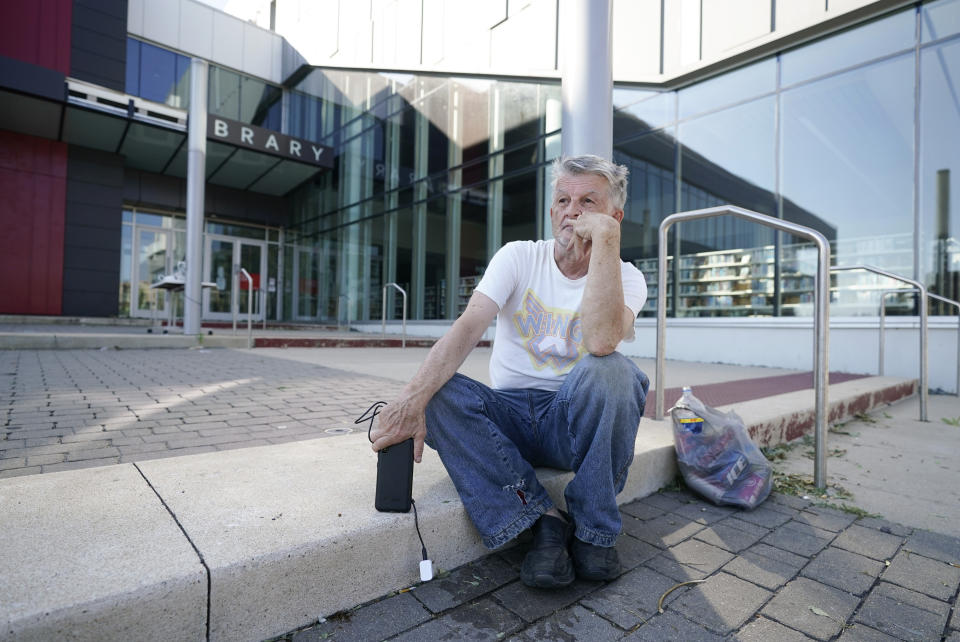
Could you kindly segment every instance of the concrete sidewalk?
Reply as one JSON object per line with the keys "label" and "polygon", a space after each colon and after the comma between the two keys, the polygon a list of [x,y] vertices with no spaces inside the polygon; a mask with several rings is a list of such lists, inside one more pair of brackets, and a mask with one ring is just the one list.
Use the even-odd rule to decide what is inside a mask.
{"label": "concrete sidewalk", "polygon": [[[0,504],[4,511],[0,534],[6,544],[0,554],[0,638],[153,639],[264,639],[415,583],[420,549],[408,515],[379,514],[372,507],[376,458],[353,419],[375,398],[391,399],[422,359],[424,350],[342,349],[0,351],[0,401],[6,413],[0,433],[0,476]],[[442,568],[455,568],[486,556],[436,455],[430,451],[416,471],[414,493],[431,555]],[[670,425],[644,419],[623,503],[646,497],[674,479],[675,468]],[[813,406],[809,389],[735,405],[750,425],[769,427],[767,438],[786,435]],[[830,386],[838,418],[865,404],[875,408],[891,390],[910,393],[910,382],[871,377]],[[668,363],[667,385],[698,385],[792,373],[714,365]],[[486,353],[479,349],[463,367],[465,373],[485,380]],[[545,487],[559,499],[569,474],[544,470]],[[537,596],[521,593],[512,601],[537,603]],[[435,611],[440,619],[453,613],[451,605]],[[37,541],[44,542],[44,556],[36,556]]]}

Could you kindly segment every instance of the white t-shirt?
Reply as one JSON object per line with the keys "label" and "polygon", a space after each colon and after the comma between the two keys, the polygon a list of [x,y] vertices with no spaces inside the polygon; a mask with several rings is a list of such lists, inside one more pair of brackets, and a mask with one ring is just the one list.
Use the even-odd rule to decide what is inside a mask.
{"label": "white t-shirt", "polygon": [[[476,289],[493,300],[499,307],[494,346],[490,362],[491,383],[495,389],[530,388],[556,391],[560,388],[566,375],[587,352],[583,344],[580,309],[583,292],[587,278],[569,279],[562,274],[554,259],[554,243],[553,239],[544,241],[517,241],[506,244],[493,257]],[[647,294],[645,279],[640,271],[630,263],[620,262],[625,305],[637,316],[645,302]]]}

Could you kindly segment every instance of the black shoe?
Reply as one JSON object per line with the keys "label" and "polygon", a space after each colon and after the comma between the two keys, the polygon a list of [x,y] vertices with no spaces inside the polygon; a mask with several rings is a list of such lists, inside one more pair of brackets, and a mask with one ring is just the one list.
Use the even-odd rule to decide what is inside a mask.
{"label": "black shoe", "polygon": [[582,579],[607,581],[616,578],[620,573],[620,566],[619,557],[615,547],[603,547],[587,543],[574,538],[571,547],[571,553],[577,576]]}
{"label": "black shoe", "polygon": [[521,570],[521,578],[524,584],[531,587],[546,588],[559,588],[571,584],[575,578],[573,564],[567,549],[573,530],[573,524],[556,517],[544,515],[532,526],[533,542],[524,559]]}

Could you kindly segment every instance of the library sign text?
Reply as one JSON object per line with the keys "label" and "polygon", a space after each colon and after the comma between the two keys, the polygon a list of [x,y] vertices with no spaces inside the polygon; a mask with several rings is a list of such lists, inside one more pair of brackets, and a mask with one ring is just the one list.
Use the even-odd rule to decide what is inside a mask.
{"label": "library sign text", "polygon": [[332,148],[309,141],[299,139],[259,127],[218,116],[208,115],[207,135],[208,139],[226,143],[321,167],[333,168],[333,152]]}

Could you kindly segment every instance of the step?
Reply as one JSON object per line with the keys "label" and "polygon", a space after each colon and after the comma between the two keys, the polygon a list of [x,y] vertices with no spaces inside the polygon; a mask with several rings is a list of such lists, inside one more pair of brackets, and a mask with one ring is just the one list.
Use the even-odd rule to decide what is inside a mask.
{"label": "step", "polygon": [[[0,584],[0,637],[7,639],[101,639],[256,640],[285,633],[323,617],[417,583],[420,548],[411,514],[377,513],[373,508],[376,459],[362,433],[330,438],[0,480],[0,542],[0,576],[7,580]],[[422,534],[431,557],[439,569],[452,569],[486,554],[436,453],[428,448],[415,471],[414,486]],[[634,459],[620,503],[651,494],[674,479],[676,467],[670,421],[642,420]],[[749,426],[766,440],[793,434],[812,405],[812,390],[733,405]],[[890,378],[869,377],[830,386],[831,406],[835,421],[911,393],[916,383]],[[548,492],[562,506],[562,490],[572,474],[543,468],[538,474]]]}

